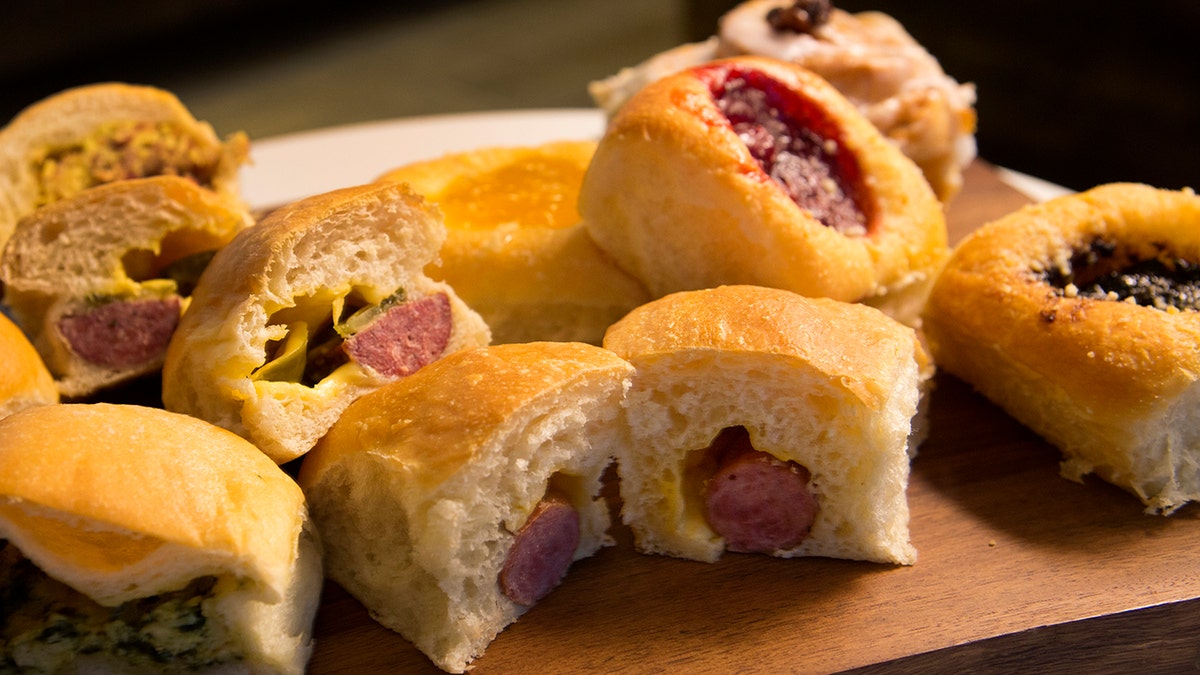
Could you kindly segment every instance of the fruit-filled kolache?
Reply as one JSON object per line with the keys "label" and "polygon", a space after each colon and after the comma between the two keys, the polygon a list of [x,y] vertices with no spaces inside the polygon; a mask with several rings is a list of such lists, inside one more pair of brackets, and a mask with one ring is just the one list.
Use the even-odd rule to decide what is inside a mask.
{"label": "fruit-filled kolache", "polygon": [[480,313],[491,329],[494,343],[541,341],[579,341],[599,345],[605,329],[629,310],[649,299],[647,291],[594,244],[579,219],[576,204],[579,187],[595,148],[595,141],[561,141],[532,146],[486,147],[405,165],[387,172],[380,180],[404,182],[441,208],[447,228],[447,238],[438,258],[425,269],[431,277],[449,283],[470,307]]}
{"label": "fruit-filled kolache", "polygon": [[910,461],[923,437],[926,395],[934,369],[912,329],[865,305],[802,296],[783,290],[749,286],[725,286],[668,295],[638,308],[608,330],[603,345],[631,363],[636,369],[623,407],[629,435],[617,454],[623,521],[630,526],[638,551],[712,562],[728,551],[788,557],[820,556],[912,565],[917,554],[909,539],[907,489]]}
{"label": "fruit-filled kolache", "polygon": [[458,351],[358,399],[302,461],[299,478],[325,546],[328,575],[358,599],[381,624],[400,633],[443,670],[463,673],[504,628],[526,612],[562,581],[572,563],[612,543],[608,505],[601,495],[602,476],[622,438],[619,427],[620,401],[629,383],[630,365],[607,350],[583,343],[532,342]]}
{"label": "fruit-filled kolache", "polygon": [[383,183],[345,188],[305,198],[275,210],[217,252],[203,274],[168,349],[163,371],[163,403],[170,410],[191,414],[243,435],[281,464],[306,453],[354,399],[458,349],[486,345],[491,338],[487,326],[445,283],[433,281],[422,270],[436,255],[446,234],[439,211],[404,185]]}
{"label": "fruit-filled kolache", "polygon": [[253,222],[248,211],[185,178],[173,175],[116,181],[84,190],[37,209],[18,222],[0,260],[5,300],[18,324],[30,337],[65,398],[79,399],[160,370],[168,345],[201,272],[214,253]]}
{"label": "fruit-filled kolache", "polygon": [[271,673],[301,675],[312,650],[311,632],[323,584],[321,556],[302,493],[293,480],[249,442],[203,421],[147,406],[100,404],[45,404],[0,419],[0,580],[0,671],[30,673]]}
{"label": "fruit-filled kolache", "polygon": [[1192,190],[1170,191],[1139,184],[1109,184],[1025,208],[984,226],[960,243],[932,293],[923,319],[931,353],[941,369],[962,379],[1062,452],[1061,475],[1076,481],[1091,473],[1138,496],[1148,513],[1168,514],[1200,496],[1200,425],[1195,421],[1200,383],[1200,199]]}
{"label": "fruit-filled kolache", "polygon": [[249,139],[240,131],[221,139],[209,123],[197,120],[174,94],[154,87],[117,83],[96,83],[68,89],[41,100],[20,111],[0,132],[0,247],[7,240],[19,219],[39,208],[87,188],[119,180],[160,175],[182,176],[240,206],[239,169],[248,159]]}
{"label": "fruit-filled kolache", "polygon": [[944,211],[917,167],[884,138],[845,98],[821,78],[797,66],[762,58],[740,57],[698,66],[651,83],[630,98],[611,121],[599,144],[578,197],[582,219],[596,243],[649,288],[653,296],[726,284],[747,284],[780,288],[806,295],[874,305],[904,323],[915,324],[928,290],[949,253]]}
{"label": "fruit-filled kolache", "polygon": [[962,188],[962,172],[976,156],[975,130],[976,122],[974,85],[961,84],[945,73],[938,61],[893,18],[878,11],[851,13],[836,8],[827,0],[749,0],[734,7],[719,19],[717,34],[704,41],[680,45],[588,86],[594,101],[612,116],[638,89],[655,80],[701,63],[737,56],[760,56],[789,62],[815,72],[845,95],[889,140],[918,165],[941,201],[949,202]]}

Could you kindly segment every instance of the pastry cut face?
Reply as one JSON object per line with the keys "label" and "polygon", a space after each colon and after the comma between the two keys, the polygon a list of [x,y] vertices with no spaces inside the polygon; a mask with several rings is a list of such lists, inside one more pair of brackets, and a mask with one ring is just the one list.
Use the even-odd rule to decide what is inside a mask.
{"label": "pastry cut face", "polygon": [[1193,192],[1160,190],[1146,185],[1112,184],[1026,208],[987,225],[961,243],[931,295],[924,319],[932,354],[940,367],[966,381],[1064,453],[1062,473],[1075,480],[1091,472],[1139,496],[1149,512],[1169,513],[1200,496],[1200,435],[1193,411],[1200,391],[1195,378],[1200,369],[1200,322],[1197,299],[1200,288],[1200,200]]}
{"label": "pastry cut face", "polygon": [[381,183],[353,187],[316,195],[277,209],[216,254],[197,285],[190,306],[169,346],[163,370],[163,401],[168,409],[194,415],[245,436],[281,464],[305,454],[353,400],[387,382],[407,376],[444,355],[462,348],[486,345],[490,336],[486,324],[445,284],[426,277],[422,270],[435,255],[446,233],[438,210],[401,184]]}
{"label": "pastry cut face", "polygon": [[501,631],[552,591],[566,576],[572,563],[611,543],[608,505],[600,494],[601,477],[619,443],[621,398],[628,386],[631,366],[607,350],[583,343],[533,342],[459,351],[356,400],[303,462],[299,476],[326,546],[329,575],[360,600],[380,623],[402,634],[444,671],[463,672]]}
{"label": "pastry cut face", "polygon": [[801,68],[765,59],[742,57],[691,68],[648,85],[621,107],[600,142],[580,193],[580,210],[590,234],[622,266],[644,282],[654,296],[727,284],[747,284],[781,288],[805,295],[872,304],[905,323],[914,323],[929,287],[948,254],[943,210],[919,171],[826,81]]}
{"label": "pastry cut face", "polygon": [[595,141],[563,141],[534,146],[487,147],[398,167],[380,178],[385,181],[404,182],[441,208],[448,235],[438,257],[425,270],[433,278],[447,283],[489,324],[495,343],[524,342],[544,340],[579,341],[599,345],[605,328],[648,297],[647,291],[594,244],[579,219],[576,205],[579,188],[595,148]]}
{"label": "pastry cut face", "polygon": [[214,192],[240,207],[237,173],[248,157],[249,141],[244,133],[235,133],[221,139],[209,123],[198,121],[171,92],[153,87],[116,83],[98,83],[67,89],[26,107],[0,130],[0,245],[6,240],[18,220],[38,208],[70,196],[88,188],[121,180],[162,175],[179,176]]}
{"label": "pastry cut face", "polygon": [[142,376],[156,373],[198,278],[214,253],[252,223],[250,213],[187,179],[174,175],[118,181],[93,187],[40,208],[19,222],[0,260],[0,274],[5,286],[5,300],[19,324],[26,330],[56,382],[62,396],[77,400]]}
{"label": "pastry cut face", "polygon": [[728,551],[788,557],[825,556],[911,565],[916,555],[908,537],[908,507],[905,494],[918,405],[932,372],[913,331],[870,307],[825,299],[809,299],[784,290],[747,286],[728,286],[671,294],[638,308],[608,330],[604,345],[634,365],[632,384],[624,406],[630,437],[617,454],[623,520],[631,527],[638,551],[712,562]]}

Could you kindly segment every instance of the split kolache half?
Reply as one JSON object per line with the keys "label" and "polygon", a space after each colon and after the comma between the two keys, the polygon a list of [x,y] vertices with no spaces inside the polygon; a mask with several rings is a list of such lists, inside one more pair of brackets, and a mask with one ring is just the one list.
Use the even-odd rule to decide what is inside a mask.
{"label": "split kolache half", "polygon": [[620,400],[629,382],[630,365],[610,352],[584,343],[537,342],[499,345],[457,352],[357,400],[303,461],[299,477],[325,545],[329,576],[362,602],[377,621],[403,635],[443,670],[462,673],[501,631],[560,583],[571,563],[611,544],[609,507],[600,495],[601,477],[619,441]]}
{"label": "split kolache half", "polygon": [[0,313],[0,418],[4,417],[29,407],[60,402],[58,390],[52,377],[36,350],[19,327],[10,320],[6,314]]}
{"label": "split kolache half", "polygon": [[459,299],[453,289],[424,275],[423,268],[437,253],[446,233],[439,212],[405,185],[380,184],[351,187],[309,197],[277,209],[217,253],[198,282],[189,307],[169,345],[163,369],[163,402],[167,409],[197,416],[248,438],[280,464],[305,454],[354,399],[460,348],[486,345],[491,337],[485,322]]}
{"label": "split kolache half", "polygon": [[62,396],[70,398],[84,397],[160,369],[171,338],[199,276],[214,252],[253,222],[249,212],[180,176],[158,176],[120,181],[91,188],[43,207],[20,220],[0,260],[0,277],[4,284],[4,299],[52,373]]}
{"label": "split kolache half", "polygon": [[617,454],[623,519],[631,528],[638,551],[712,562],[726,551],[768,554],[779,557],[822,556],[901,564],[912,564],[917,554],[909,539],[907,489],[910,461],[921,426],[921,399],[933,370],[913,330],[865,305],[801,296],[787,291],[749,286],[729,286],[672,294],[638,308],[608,330],[604,346],[632,363],[636,371],[624,408],[630,437]]}
{"label": "split kolache half", "polygon": [[320,548],[311,529],[302,493],[291,478],[243,438],[199,420],[149,407],[106,404],[58,404],[31,408],[0,420],[0,605],[0,672],[155,673],[273,673],[301,675],[311,652],[311,631],[323,582]]}
{"label": "split kolache half", "polygon": [[174,94],[159,88],[112,82],[86,85],[56,93],[23,109],[0,132],[0,247],[8,237],[19,219],[45,205],[94,186],[120,180],[158,175],[182,176],[233,201],[239,201],[238,171],[248,158],[249,140],[243,132],[220,138],[210,124],[196,119]]}

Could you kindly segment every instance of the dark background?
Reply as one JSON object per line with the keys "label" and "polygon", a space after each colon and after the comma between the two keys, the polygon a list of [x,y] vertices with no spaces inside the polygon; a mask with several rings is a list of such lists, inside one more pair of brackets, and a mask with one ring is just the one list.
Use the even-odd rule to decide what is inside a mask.
{"label": "dark background", "polygon": [[[0,11],[0,120],[5,121],[27,104],[68,86],[113,78],[185,90],[198,117],[218,120],[222,134],[247,121],[253,136],[373,117],[455,112],[446,108],[587,106],[585,79],[602,77],[675,44],[714,34],[718,16],[736,3],[731,0],[644,0],[658,12],[650,18],[627,16],[624,25],[604,27],[643,6],[591,0],[577,4],[532,0],[460,0],[432,3],[347,0],[337,3],[272,0],[116,0],[106,3],[51,0],[44,2],[9,2]],[[977,85],[980,155],[989,160],[1078,190],[1112,181],[1138,181],[1171,188],[1200,185],[1200,1],[1162,0],[1140,3],[1011,0],[1007,2],[843,0],[836,5],[850,11],[876,9],[893,15],[959,80]],[[329,74],[324,83],[344,99],[324,117],[282,109],[304,105],[263,93],[208,107],[204,94],[249,72],[266,73],[256,85],[268,92],[273,73],[339,40],[352,43],[358,34],[382,40],[381,25],[420,26],[422,21],[450,14],[458,27],[450,38],[462,44],[444,53],[463,57],[455,72],[461,81],[444,83],[465,92],[456,99],[438,98],[427,79],[424,92],[401,92],[404,74],[435,67],[429,63],[399,64],[395,82],[376,81],[352,90],[343,73]],[[478,35],[519,44],[540,36],[495,20],[504,12],[529,14],[514,24],[556,30],[554,17],[580,11],[594,14],[577,21],[595,23],[595,41],[538,58],[505,69],[471,48]],[[535,78],[551,67],[566,68],[573,59],[579,67],[542,86]],[[275,99],[281,106],[267,122],[257,123],[250,115]],[[529,69],[525,78],[500,79],[514,68]],[[390,86],[394,101],[378,100]],[[303,92],[317,102],[321,91]]]}

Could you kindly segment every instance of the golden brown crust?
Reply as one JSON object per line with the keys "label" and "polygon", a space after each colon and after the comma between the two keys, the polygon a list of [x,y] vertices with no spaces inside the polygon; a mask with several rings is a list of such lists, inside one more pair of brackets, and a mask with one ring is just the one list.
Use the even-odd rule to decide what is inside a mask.
{"label": "golden brown crust", "polygon": [[26,335],[5,314],[0,314],[0,418],[28,407],[58,402],[58,391],[48,370]]}
{"label": "golden brown crust", "polygon": [[494,343],[546,340],[600,343],[605,328],[629,310],[648,299],[647,291],[595,246],[579,221],[576,205],[579,186],[595,149],[595,141],[562,141],[533,146],[487,147],[406,165],[387,172],[380,180],[406,183],[442,209],[448,233],[438,258],[425,269],[431,277],[449,283],[468,305],[480,313],[492,330]]}
{"label": "golden brown crust", "polygon": [[219,138],[209,123],[197,120],[172,93],[158,88],[120,83],[97,83],[65,90],[34,103],[20,112],[0,132],[0,246],[7,239],[18,220],[38,207],[42,198],[42,164],[46,157],[61,150],[95,142],[93,135],[114,124],[139,123],[151,125],[168,124],[214,161],[209,187],[234,202],[239,202],[238,169],[246,161],[249,143],[244,133],[233,134],[226,139]]}
{"label": "golden brown crust", "polygon": [[[688,70],[650,84],[622,106],[600,143],[580,193],[580,211],[593,238],[656,294],[728,284],[764,285],[846,301],[868,301],[906,322],[913,320],[926,290],[948,254],[943,209],[916,166],[896,149],[831,85],[805,69],[762,58],[739,57]],[[716,68],[757,71],[825,111],[839,126],[841,152],[852,152],[862,171],[863,212],[869,217],[867,236],[843,234],[823,224],[794,202],[762,169],[716,106],[705,80]]]}
{"label": "golden brown crust", "polygon": [[252,228],[244,231],[215,256],[196,287],[192,300],[169,347],[163,369],[163,401],[168,409],[191,414],[242,434],[282,464],[307,452],[351,401],[390,379],[350,362],[313,386],[293,381],[257,380],[252,373],[266,362],[269,342],[285,337],[291,319],[280,318],[289,312],[313,322],[312,331],[330,314],[332,305],[357,295],[367,304],[377,305],[401,288],[409,301],[446,293],[452,316],[449,340],[444,353],[489,342],[488,326],[443,283],[428,279],[422,269],[435,255],[445,235],[438,210],[402,184],[380,183],[351,187],[309,197],[277,209]]}
{"label": "golden brown crust", "polygon": [[181,586],[204,574],[225,573],[254,579],[281,595],[287,585],[306,512],[302,494],[292,480],[248,442],[224,430],[187,416],[139,406],[100,404],[62,404],[33,408],[0,420],[0,535],[14,542],[39,567],[99,601],[112,604]]}
{"label": "golden brown crust", "polygon": [[[477,461],[480,452],[504,450],[502,445],[494,445],[496,430],[517,411],[540,393],[557,390],[573,379],[625,371],[629,365],[610,351],[580,343],[534,342],[467,350],[453,354],[399,382],[381,388],[355,401],[304,460],[299,480],[302,485],[316,484],[327,469],[350,454],[372,452],[414,469],[407,477],[415,498],[436,491],[446,479],[468,462]],[[396,410],[406,411],[399,419]]]}
{"label": "golden brown crust", "polygon": [[[1191,424],[1171,414],[1171,405],[1189,396],[1200,372],[1200,314],[1193,309],[1165,310],[1124,302],[1084,297],[1070,290],[1055,292],[1045,273],[1069,266],[1070,258],[1102,240],[1140,259],[1168,258],[1200,261],[1200,199],[1191,191],[1165,191],[1143,185],[1114,184],[1030,206],[983,227],[960,244],[932,292],[923,321],[932,353],[939,367],[967,381],[1080,463],[1071,473],[1086,473],[1094,467],[1142,496],[1150,507],[1177,508],[1181,495],[1155,496],[1171,480],[1146,476],[1135,465],[1157,452],[1151,439],[1178,424],[1177,433]],[[1175,454],[1196,452],[1176,441]]]}
{"label": "golden brown crust", "polygon": [[710,351],[728,354],[771,355],[801,361],[829,376],[842,378],[844,384],[871,409],[877,409],[892,387],[891,372],[880,368],[880,362],[890,362],[900,355],[921,355],[922,349],[913,332],[869,307],[822,298],[798,300],[792,292],[755,286],[724,286],[701,291],[676,293],[637,308],[607,331],[604,343],[605,348],[628,360],[652,359],[667,354]]}

